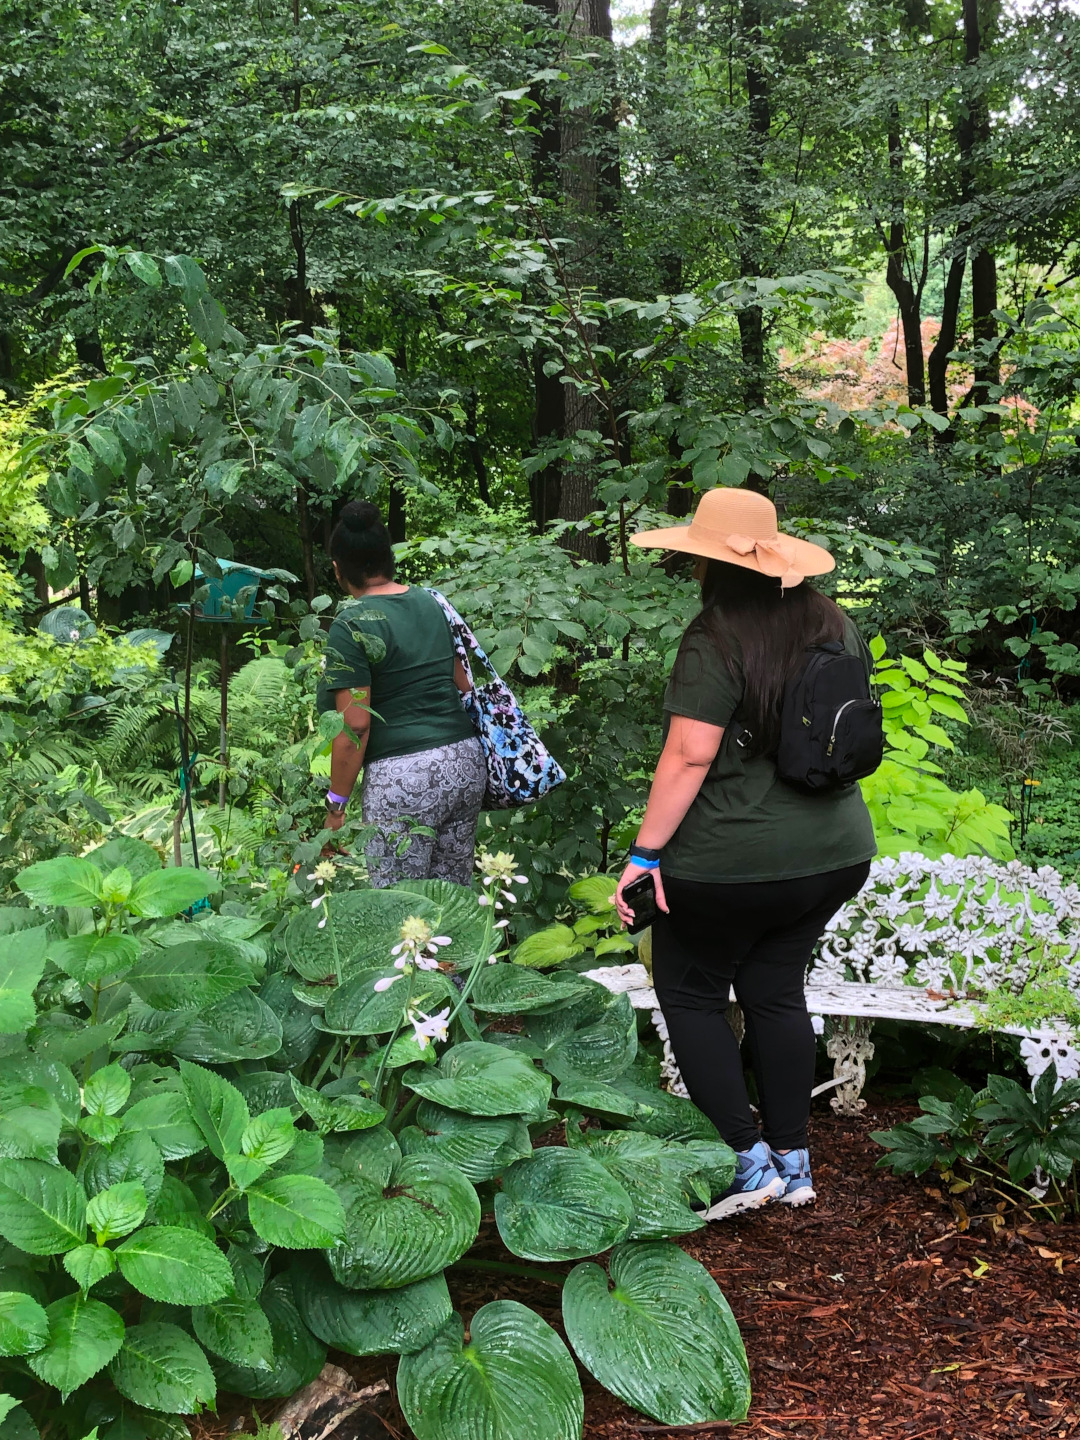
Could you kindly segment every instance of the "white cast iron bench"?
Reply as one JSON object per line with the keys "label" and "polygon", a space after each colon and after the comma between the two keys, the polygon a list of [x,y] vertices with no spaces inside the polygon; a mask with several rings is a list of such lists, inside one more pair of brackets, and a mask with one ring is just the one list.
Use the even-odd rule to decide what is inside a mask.
{"label": "white cast iron bench", "polygon": [[[834,1079],[818,1089],[836,1088],[831,1104],[839,1115],[856,1115],[866,1106],[861,1094],[873,1054],[873,1021],[883,1019],[975,1028],[987,1008],[979,997],[1002,986],[1019,995],[1041,961],[1061,965],[1065,983],[1080,1003],[1080,886],[1069,884],[1051,866],[1033,870],[1017,861],[1002,865],[982,857],[929,859],[916,853],[875,860],[866,887],[832,920],[807,979],[807,1007],[834,1063]],[[1080,1077],[1080,1031],[1061,1017],[1047,1017],[1036,1027],[1002,1024],[994,1029],[1021,1037],[1021,1055],[1033,1080],[1053,1063],[1060,1079]],[[635,1008],[648,1010],[665,1050],[664,1072],[670,1088],[685,1095],[646,967],[641,963],[593,968],[583,973],[615,992],[626,991]],[[738,1032],[742,1021],[733,1005],[727,1014]]]}

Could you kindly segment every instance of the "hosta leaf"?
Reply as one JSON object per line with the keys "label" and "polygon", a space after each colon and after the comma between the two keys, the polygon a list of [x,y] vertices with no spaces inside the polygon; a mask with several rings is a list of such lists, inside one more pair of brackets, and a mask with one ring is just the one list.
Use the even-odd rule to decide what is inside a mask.
{"label": "hosta leaf", "polygon": [[[328,994],[324,1014],[324,1028],[332,1034],[357,1035],[383,1034],[394,1030],[400,1022],[408,982],[393,968],[361,969]],[[419,972],[414,981],[412,1005],[425,1013],[434,1013],[445,1004],[455,999],[457,993],[449,980],[439,972]],[[375,992],[374,982],[392,977],[396,982],[387,991]]]}
{"label": "hosta leaf", "polygon": [[636,1109],[633,1121],[635,1128],[668,1139],[688,1141],[692,1140],[719,1141],[719,1135],[714,1125],[687,1099],[673,1095],[639,1079],[633,1070],[629,1075],[619,1076],[610,1082],[619,1091],[635,1102]]}
{"label": "hosta leaf", "polygon": [[49,1333],[49,1321],[45,1309],[35,1300],[26,1294],[10,1291],[0,1291],[0,1356],[9,1357],[29,1354],[40,1349],[46,1344]]}
{"label": "hosta leaf", "polygon": [[563,1316],[568,1337],[582,1363],[607,1388],[630,1405],[666,1425],[692,1424],[712,1420],[743,1420],[750,1402],[749,1371],[741,1336],[724,1296],[703,1266],[672,1243],[633,1243],[617,1247],[610,1259],[610,1278],[597,1264],[577,1265],[568,1278],[563,1290]]}
{"label": "hosta leaf", "polygon": [[183,1305],[201,1305],[213,1302],[231,1293],[234,1287],[232,1270],[226,1258],[213,1242],[192,1229],[170,1226],[148,1226],[136,1233],[114,1252],[119,1267],[126,1280],[137,1290],[152,1299]]}
{"label": "hosta leaf", "polygon": [[423,1100],[418,1109],[415,1126],[408,1127],[400,1133],[399,1140],[406,1154],[429,1154],[458,1167],[470,1182],[477,1184],[496,1178],[511,1164],[531,1154],[532,1148],[528,1127],[518,1116],[470,1117]]}
{"label": "hosta leaf", "polygon": [[370,1182],[380,1189],[388,1185],[394,1168],[403,1156],[397,1139],[384,1125],[365,1131],[339,1135],[331,1135],[326,1138],[323,1160],[318,1172],[321,1177],[336,1186],[356,1180]]}
{"label": "hosta leaf", "polygon": [[327,1256],[336,1280],[352,1289],[396,1288],[433,1275],[461,1257],[477,1237],[481,1210],[475,1190],[458,1169],[425,1155],[402,1158],[385,1188],[358,1179],[346,1213],[346,1239]]}
{"label": "hosta leaf", "polygon": [[108,1248],[91,1244],[85,1244],[66,1253],[63,1258],[64,1267],[83,1292],[87,1292],[97,1283],[115,1270],[116,1266],[113,1252]]}
{"label": "hosta leaf", "polygon": [[293,1249],[322,1248],[335,1245],[345,1233],[345,1218],[340,1198],[328,1184],[312,1176],[302,1175],[283,1175],[258,1181],[246,1192],[250,1222],[258,1235],[270,1244]]}
{"label": "hosta leaf", "polygon": [[86,1240],[86,1193],[75,1178],[66,1170],[39,1160],[7,1160],[0,1167],[0,1235],[18,1248],[31,1254],[44,1255],[63,1253]]}
{"label": "hosta leaf", "polygon": [[348,1289],[336,1283],[320,1264],[297,1265],[293,1272],[293,1290],[299,1312],[310,1330],[333,1348],[354,1355],[412,1352],[425,1346],[449,1319],[453,1309],[443,1273],[397,1289],[363,1290]]}
{"label": "hosta leaf", "polygon": [[142,956],[127,973],[126,980],[138,996],[153,1008],[162,1010],[197,1009],[215,1005],[235,992],[252,984],[256,978],[250,964],[243,956],[239,948],[222,939],[194,939],[176,944],[144,947]]}
{"label": "hosta leaf", "polygon": [[[479,950],[486,927],[486,919],[477,894],[471,887],[440,879],[408,880],[400,881],[389,893],[418,896],[430,910],[423,912],[435,935],[451,937],[451,945],[440,949],[439,958],[460,968],[470,967],[478,957],[485,962],[488,955],[479,956]],[[423,913],[415,907],[410,913]]]}
{"label": "hosta leaf", "polygon": [[138,959],[138,946],[136,941],[128,935],[114,934],[99,935],[95,933],[53,941],[48,948],[48,958],[67,974],[84,984],[96,984],[107,976],[123,973]]}
{"label": "hosta leaf", "polygon": [[637,1106],[635,1102],[612,1086],[596,1080],[589,1080],[572,1077],[560,1083],[555,1098],[556,1102],[572,1105],[586,1113],[622,1119],[632,1119],[636,1112]]}
{"label": "hosta leaf", "polygon": [[22,871],[16,878],[16,884],[36,907],[66,906],[73,907],[93,907],[99,902],[103,877],[101,871],[88,860],[66,856],[35,863]]}
{"label": "hosta leaf", "polygon": [[548,1261],[574,1259],[604,1251],[628,1235],[634,1216],[634,1207],[624,1188],[596,1160],[578,1151],[548,1146],[510,1168],[503,1177],[502,1191],[495,1196],[495,1212],[500,1236],[511,1252],[524,1258]]}
{"label": "hosta leaf", "polygon": [[569,976],[550,979],[537,972],[504,962],[482,968],[470,996],[473,1007],[482,1013],[505,1014],[541,1011],[579,997],[586,992],[587,984]]}
{"label": "hosta leaf", "polygon": [[[391,963],[390,951],[399,941],[401,924],[409,916],[415,914],[431,922],[436,916],[435,907],[429,902],[410,894],[404,895],[390,889],[348,892],[333,898],[334,936],[345,972]],[[289,922],[285,937],[286,950],[293,966],[304,979],[314,981],[322,980],[335,974],[334,953],[327,927],[318,930],[319,914],[308,906]]]}
{"label": "hosta leaf", "polygon": [[270,1371],[274,1358],[270,1322],[256,1298],[225,1297],[214,1304],[194,1307],[192,1311],[192,1324],[196,1337],[209,1351],[237,1365],[254,1369]]}
{"label": "hosta leaf", "polygon": [[182,867],[158,870],[143,876],[135,882],[128,900],[128,906],[136,915],[159,918],[174,915],[190,907],[220,888],[218,881],[209,872]]}
{"label": "hosta leaf", "polygon": [[50,1332],[46,1345],[28,1358],[28,1363],[39,1379],[59,1390],[64,1399],[109,1363],[117,1353],[126,1337],[123,1320],[111,1306],[77,1293],[62,1298],[46,1308]]}
{"label": "hosta leaf", "polygon": [[135,1102],[120,1116],[126,1133],[148,1135],[167,1161],[181,1159],[196,1153],[206,1147],[206,1140],[194,1120],[186,1096],[177,1091],[162,1089]]}
{"label": "hosta leaf", "polygon": [[221,1077],[197,1065],[181,1060],[179,1068],[185,1093],[193,1120],[202,1133],[213,1154],[221,1161],[226,1154],[239,1152],[243,1134],[250,1118],[246,1102],[238,1090]]}
{"label": "hosta leaf", "polygon": [[93,1145],[88,1149],[79,1165],[78,1176],[91,1195],[118,1184],[129,1181],[137,1181],[143,1186],[149,1203],[153,1204],[159,1194],[164,1178],[164,1164],[161,1153],[146,1133],[123,1133],[110,1145]]}
{"label": "hosta leaf", "polygon": [[634,1208],[634,1219],[627,1237],[632,1240],[668,1238],[693,1232],[704,1227],[704,1218],[690,1209],[691,1187],[679,1167],[665,1160],[665,1156],[641,1157],[620,1156],[617,1151],[596,1157],[612,1177],[620,1183],[629,1195]]}
{"label": "hosta leaf", "polygon": [[325,1363],[327,1347],[306,1328],[297,1310],[288,1277],[283,1275],[272,1280],[261,1296],[260,1302],[270,1324],[274,1358],[269,1371],[225,1363],[217,1366],[219,1383],[224,1390],[258,1399],[266,1399],[292,1395],[316,1377]]}
{"label": "hosta leaf", "polygon": [[[275,1012],[250,989],[240,989],[216,1004],[192,1014],[183,1028],[168,1045],[156,1048],[170,1048],[179,1058],[211,1064],[221,1064],[276,1056],[281,1047],[282,1033],[281,1022]],[[149,1012],[162,1015],[172,1022],[190,1012]]]}
{"label": "hosta leaf", "polygon": [[623,1073],[632,1065],[637,1053],[636,1016],[627,994],[609,995],[600,1015],[589,1023],[573,1028],[565,1028],[562,1022],[565,1011],[558,1011],[548,1016],[538,1015],[531,1017],[526,1027],[531,1038],[544,1046],[543,1064],[558,1079],[593,1079],[607,1082]]}
{"label": "hosta leaf", "polygon": [[480,1116],[491,1116],[517,1114],[538,1118],[545,1112],[551,1091],[551,1081],[525,1057],[499,1046],[480,1041],[469,1041],[445,1051],[435,1072],[409,1071],[405,1081],[421,1096],[446,1108]]}
{"label": "hosta leaf", "polygon": [[462,1318],[455,1314],[429,1344],[416,1354],[403,1356],[398,1366],[397,1391],[404,1415],[418,1440],[542,1440],[581,1440],[584,1406],[576,1366],[558,1335],[533,1311],[515,1301],[503,1300],[484,1305],[471,1319],[469,1343],[465,1344]]}
{"label": "hosta leaf", "polygon": [[129,1328],[123,1339],[123,1346],[113,1363],[110,1372],[117,1390],[128,1399],[149,1409],[175,1414],[194,1414],[203,1406],[213,1401],[216,1391],[214,1376],[203,1352],[194,1339],[175,1325],[163,1322],[149,1322]]}
{"label": "hosta leaf", "polygon": [[7,935],[0,935],[0,1034],[20,1034],[33,1024],[36,1012],[33,993],[43,973],[46,943],[45,927],[38,927]]}

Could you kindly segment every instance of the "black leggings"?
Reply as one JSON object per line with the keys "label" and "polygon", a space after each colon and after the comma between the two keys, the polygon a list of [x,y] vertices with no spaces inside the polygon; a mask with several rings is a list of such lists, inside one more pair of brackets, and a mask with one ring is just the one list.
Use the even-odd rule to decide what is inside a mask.
{"label": "black leggings", "polygon": [[750,1107],[738,1044],[726,1018],[732,985],[743,1013],[760,1103],[764,1138],[777,1150],[804,1147],[817,1048],[805,1002],[804,979],[813,949],[833,914],[862,888],[869,874],[869,861],[841,870],[792,880],[726,884],[664,878],[670,915],[659,915],[652,928],[654,986],[668,1029],[674,1055],[691,1098],[735,1150],[747,1151],[761,1138]]}

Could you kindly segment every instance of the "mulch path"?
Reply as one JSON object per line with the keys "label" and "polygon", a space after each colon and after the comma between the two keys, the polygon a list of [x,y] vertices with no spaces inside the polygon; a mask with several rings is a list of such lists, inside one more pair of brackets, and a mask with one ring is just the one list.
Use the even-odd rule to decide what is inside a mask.
{"label": "mulch path", "polygon": [[[947,1206],[923,1183],[874,1168],[881,1152],[868,1135],[912,1114],[912,1107],[871,1101],[858,1120],[841,1120],[821,1108],[812,1122],[818,1204],[795,1211],[777,1205],[752,1218],[717,1223],[681,1242],[715,1277],[740,1323],[751,1365],[754,1401],[746,1424],[664,1428],[628,1409],[583,1372],[586,1401],[585,1440],[633,1440],[668,1436],[809,1437],[837,1440],[975,1440],[1027,1436],[1080,1437],[1080,1226],[1013,1222],[997,1235],[987,1226],[959,1235]],[[559,1329],[559,1292],[527,1281],[460,1271],[449,1276],[455,1303],[466,1315],[498,1296],[523,1300]],[[385,1377],[392,1387],[376,1432],[404,1439],[410,1433],[393,1399],[394,1358],[358,1360],[331,1354],[364,1385]],[[336,1433],[340,1440],[359,1440],[375,1433],[372,1416],[357,1430],[348,1422]],[[510,1259],[495,1236],[471,1253]]]}

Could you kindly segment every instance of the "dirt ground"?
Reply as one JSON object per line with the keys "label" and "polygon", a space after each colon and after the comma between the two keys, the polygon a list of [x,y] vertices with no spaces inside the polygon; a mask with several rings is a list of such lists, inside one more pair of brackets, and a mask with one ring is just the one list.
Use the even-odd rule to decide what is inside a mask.
{"label": "dirt ground", "polygon": [[[713,1224],[682,1244],[712,1272],[739,1320],[750,1361],[755,1396],[747,1423],[664,1428],[628,1409],[583,1373],[586,1401],[585,1440],[631,1440],[643,1436],[825,1437],[834,1440],[982,1440],[986,1437],[1080,1436],[1080,1225],[1019,1225],[995,1237],[987,1227],[960,1236],[948,1209],[919,1183],[874,1168],[881,1152],[868,1135],[910,1113],[909,1107],[878,1105],[872,1099],[859,1120],[839,1120],[823,1107],[813,1119],[814,1170],[818,1204],[793,1211],[776,1205],[752,1218]],[[461,1270],[449,1276],[456,1306],[466,1315],[500,1295],[526,1301],[559,1329],[559,1289]],[[385,1377],[392,1387],[378,1418],[345,1422],[338,1440],[410,1435],[393,1398],[394,1359],[355,1360],[331,1354],[364,1385]],[[509,1259],[494,1236],[478,1253]]]}

